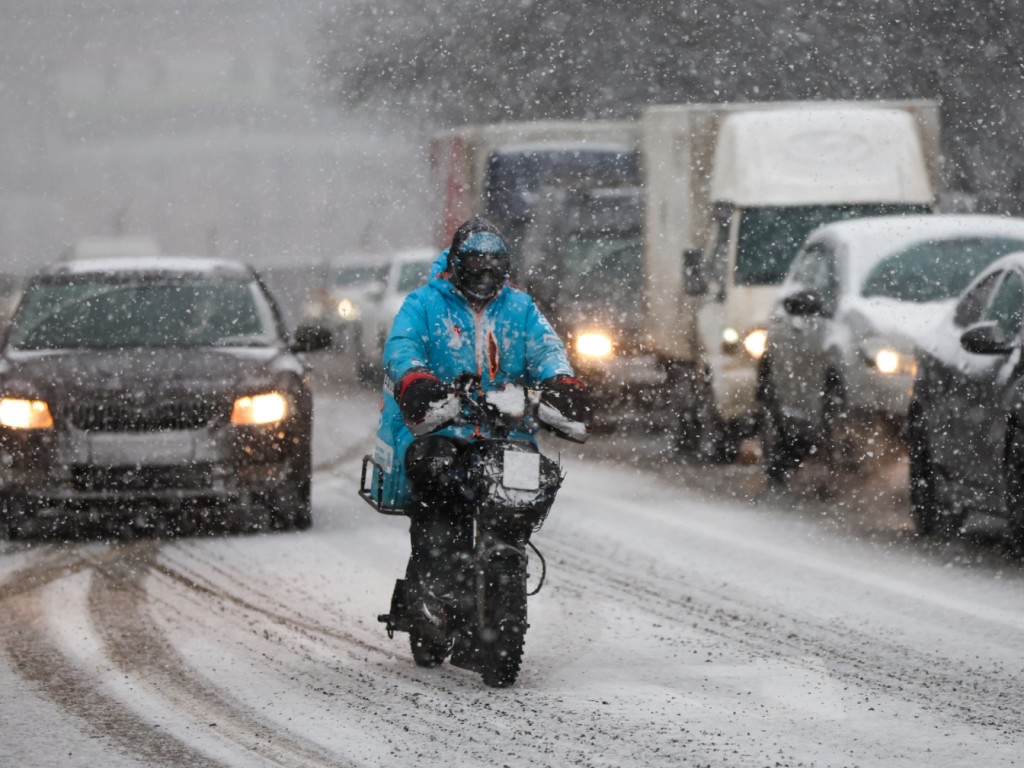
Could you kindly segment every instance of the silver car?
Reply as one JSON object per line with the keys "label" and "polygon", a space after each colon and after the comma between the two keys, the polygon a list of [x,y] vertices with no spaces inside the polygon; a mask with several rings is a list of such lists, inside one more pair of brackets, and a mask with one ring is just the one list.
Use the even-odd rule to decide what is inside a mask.
{"label": "silver car", "polygon": [[773,480],[784,482],[806,454],[820,451],[830,470],[853,469],[893,435],[902,435],[917,365],[916,351],[937,321],[972,278],[1000,256],[1024,248],[1024,219],[974,215],[917,215],[863,219],[824,225],[811,234],[792,264],[769,319],[766,350],[759,377],[760,427],[767,475]]}

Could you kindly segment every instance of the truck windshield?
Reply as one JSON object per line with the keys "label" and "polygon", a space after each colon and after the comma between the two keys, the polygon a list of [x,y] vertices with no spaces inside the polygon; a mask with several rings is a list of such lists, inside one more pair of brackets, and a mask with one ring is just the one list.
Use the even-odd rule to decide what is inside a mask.
{"label": "truck windshield", "polygon": [[642,258],[642,246],[639,236],[619,236],[572,237],[560,251],[559,293],[568,300],[592,302],[615,301],[616,297],[639,296],[643,289]]}
{"label": "truck windshield", "polygon": [[734,280],[737,285],[777,285],[782,282],[793,259],[808,235],[819,226],[835,221],[869,216],[931,213],[931,208],[926,205],[886,204],[859,204],[854,205],[766,207],[743,209],[741,214]]}

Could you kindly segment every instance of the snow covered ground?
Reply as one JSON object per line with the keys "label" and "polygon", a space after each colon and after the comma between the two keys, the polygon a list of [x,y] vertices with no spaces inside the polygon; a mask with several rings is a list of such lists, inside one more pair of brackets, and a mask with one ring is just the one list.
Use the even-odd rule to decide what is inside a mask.
{"label": "snow covered ground", "polygon": [[568,476],[553,513],[535,541],[548,559],[548,583],[532,602],[524,672],[512,690],[490,690],[473,674],[446,666],[428,671],[413,666],[404,634],[389,640],[374,618],[387,609],[394,578],[402,572],[408,549],[405,520],[377,515],[355,495],[360,457],[370,446],[377,410],[375,394],[340,385],[321,388],[317,404],[313,530],[299,533],[106,543],[5,542],[0,545],[0,765],[464,766],[1006,766],[1020,763],[1024,625],[1021,566],[983,553],[982,563],[948,557],[948,550],[850,534],[815,511],[795,510],[792,496],[759,495],[755,501],[695,489],[671,472],[624,459],[598,445],[563,454]]}

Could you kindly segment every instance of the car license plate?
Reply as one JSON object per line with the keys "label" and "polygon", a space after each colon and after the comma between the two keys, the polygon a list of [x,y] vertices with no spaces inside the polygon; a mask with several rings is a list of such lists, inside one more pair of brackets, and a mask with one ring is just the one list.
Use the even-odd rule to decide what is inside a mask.
{"label": "car license plate", "polygon": [[163,465],[183,463],[193,460],[195,451],[193,436],[186,432],[162,432],[158,433],[131,434],[119,433],[91,435],[89,442],[91,462],[102,466],[147,465]]}
{"label": "car license plate", "polygon": [[506,450],[504,454],[503,477],[502,483],[506,488],[526,490],[538,490],[540,480],[540,453]]}

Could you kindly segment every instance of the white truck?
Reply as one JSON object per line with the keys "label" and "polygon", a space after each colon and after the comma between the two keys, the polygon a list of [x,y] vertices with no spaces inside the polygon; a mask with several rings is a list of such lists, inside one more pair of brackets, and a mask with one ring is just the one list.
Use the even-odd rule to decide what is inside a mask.
{"label": "white truck", "polygon": [[[764,328],[776,289],[804,238],[817,226],[837,219],[885,213],[932,211],[939,186],[939,111],[936,102],[912,100],[869,102],[784,102],[663,106],[647,108],[637,122],[545,123],[471,127],[443,135],[434,159],[448,157],[447,169],[435,162],[446,196],[445,218],[450,227],[470,213],[495,211],[495,197],[516,198],[516,191],[488,189],[503,154],[519,145],[538,155],[543,148],[591,147],[611,143],[636,154],[639,176],[634,182],[625,173],[618,183],[638,183],[642,190],[642,329],[623,344],[596,314],[590,323],[573,311],[573,328],[565,329],[574,339],[574,363],[589,378],[655,392],[650,401],[669,401],[673,407],[659,418],[670,420],[681,444],[722,460],[734,457],[741,439],[756,429],[757,366],[766,339]],[[517,194],[527,202],[519,219],[535,220],[538,209],[556,198],[537,185]]]}

